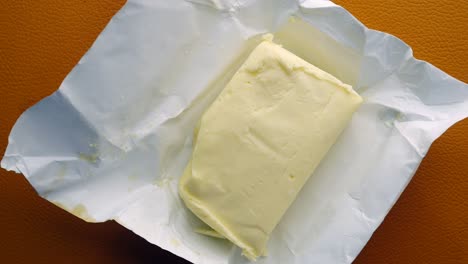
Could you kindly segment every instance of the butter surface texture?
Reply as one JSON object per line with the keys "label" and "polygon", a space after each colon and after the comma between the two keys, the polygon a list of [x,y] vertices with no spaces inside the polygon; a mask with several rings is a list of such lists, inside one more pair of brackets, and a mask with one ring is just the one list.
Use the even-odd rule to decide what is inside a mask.
{"label": "butter surface texture", "polygon": [[184,172],[179,184],[180,195],[189,209],[219,234],[243,249],[243,255],[253,260],[265,254],[267,241],[271,233],[304,184],[343,130],[362,101],[361,97],[349,86],[270,41],[263,41],[251,54],[218,97],[203,115],[195,132],[194,145],[192,157]]}

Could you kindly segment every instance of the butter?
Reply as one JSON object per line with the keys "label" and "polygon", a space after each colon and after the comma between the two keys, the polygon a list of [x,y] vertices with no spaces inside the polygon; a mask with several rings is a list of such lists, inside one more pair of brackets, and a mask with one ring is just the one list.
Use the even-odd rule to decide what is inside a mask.
{"label": "butter", "polygon": [[219,96],[203,115],[196,129],[192,157],[185,170],[179,184],[180,196],[190,210],[213,229],[209,234],[226,238],[241,248],[245,256],[252,260],[265,254],[267,242],[271,233],[295,198],[302,187],[350,120],[352,115],[362,102],[362,98],[349,86],[270,41],[266,39],[253,51]]}
{"label": "butter", "polygon": [[196,231],[194,232],[198,232],[197,233],[212,237],[222,239],[224,239],[224,237],[214,230],[205,228],[199,228],[194,230]]}

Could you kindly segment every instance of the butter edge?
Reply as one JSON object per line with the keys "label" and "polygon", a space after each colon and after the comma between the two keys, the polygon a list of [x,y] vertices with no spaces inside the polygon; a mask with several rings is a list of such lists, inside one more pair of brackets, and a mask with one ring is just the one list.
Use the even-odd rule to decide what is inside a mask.
{"label": "butter edge", "polygon": [[187,170],[190,170],[190,175],[192,166],[191,161],[190,161],[179,183],[179,193],[184,203],[190,210],[193,213],[201,220],[222,236],[230,241],[234,244],[242,249],[242,255],[246,256],[250,260],[255,261],[258,257],[263,255],[263,252],[258,252],[253,248],[249,246],[230,231],[226,225],[216,216],[197,199],[185,188],[185,184],[188,177]]}
{"label": "butter edge", "polygon": [[272,46],[278,53],[277,53],[279,57],[285,57],[283,56],[291,57],[295,59],[302,64],[302,69],[301,69],[304,73],[309,75],[315,78],[320,80],[327,81],[339,87],[346,92],[355,96],[361,97],[353,88],[352,86],[342,81],[333,75],[321,69],[310,62],[307,61],[290,51],[286,48],[274,42],[274,36],[270,33],[263,35],[262,41],[255,49],[266,43]]}

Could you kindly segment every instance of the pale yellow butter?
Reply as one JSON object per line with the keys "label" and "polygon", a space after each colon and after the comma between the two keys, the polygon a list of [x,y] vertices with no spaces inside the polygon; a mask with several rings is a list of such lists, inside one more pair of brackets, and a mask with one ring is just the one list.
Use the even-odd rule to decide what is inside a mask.
{"label": "pale yellow butter", "polygon": [[179,187],[180,195],[189,209],[219,234],[243,249],[243,255],[253,260],[264,254],[269,236],[306,181],[346,126],[354,112],[362,102],[362,98],[349,86],[270,41],[263,41],[251,54],[219,96],[203,115],[196,130],[192,157],[180,181]]}

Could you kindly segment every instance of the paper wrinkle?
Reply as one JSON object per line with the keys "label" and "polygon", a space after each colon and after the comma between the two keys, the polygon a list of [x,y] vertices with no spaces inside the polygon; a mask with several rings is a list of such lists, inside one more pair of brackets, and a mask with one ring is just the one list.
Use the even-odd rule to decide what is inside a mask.
{"label": "paper wrinkle", "polygon": [[194,4],[198,4],[203,6],[207,6],[216,9],[214,10],[223,11],[234,12],[238,9],[242,8],[243,7],[250,2],[252,1],[250,0],[200,0],[184,0],[186,1]]}
{"label": "paper wrinkle", "polygon": [[433,141],[452,125],[468,116],[468,86],[429,64],[415,59],[410,47],[396,37],[367,28],[343,8],[325,0],[271,1],[249,0],[129,0],[113,19],[55,93],[26,111],[18,120],[9,136],[9,144],[1,163],[2,168],[22,173],[41,196],[86,220],[100,222],[113,219],[149,241],[194,263],[205,264],[236,264],[248,262],[231,243],[194,233],[203,223],[181,204],[177,191],[177,182],[191,154],[194,127],[205,109],[216,97],[252,49],[259,43],[262,33],[275,32],[275,42],[353,87],[366,100],[349,125],[310,178],[271,236],[268,246],[268,257],[260,258],[256,263],[351,263],[364,246],[409,182]]}

